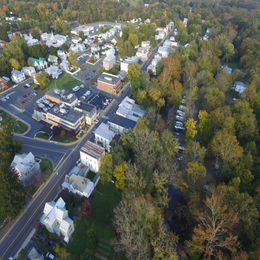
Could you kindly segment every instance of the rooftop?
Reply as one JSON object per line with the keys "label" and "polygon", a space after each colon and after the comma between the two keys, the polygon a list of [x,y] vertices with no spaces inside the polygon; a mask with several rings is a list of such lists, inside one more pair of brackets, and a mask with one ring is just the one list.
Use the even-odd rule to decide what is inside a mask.
{"label": "rooftop", "polygon": [[91,112],[92,111],[95,109],[95,106],[81,101],[76,107],[77,108],[87,112]]}
{"label": "rooftop", "polygon": [[103,81],[101,82],[112,84],[110,83],[115,84],[119,81],[121,81],[121,79],[117,76],[107,73],[103,73],[99,76],[98,81]]}
{"label": "rooftop", "polygon": [[102,155],[104,153],[105,149],[100,147],[97,145],[89,141],[87,141],[80,150],[80,152],[82,152],[98,160]]}
{"label": "rooftop", "polygon": [[108,125],[104,123],[101,123],[97,129],[95,131],[95,136],[96,134],[98,135],[104,138],[104,139],[111,140],[112,140],[113,136],[114,136],[114,132],[110,130]]}
{"label": "rooftop", "polygon": [[122,127],[124,127],[128,129],[131,128],[133,129],[135,127],[136,123],[136,122],[129,119],[116,114],[113,114],[109,120],[109,122],[113,123]]}

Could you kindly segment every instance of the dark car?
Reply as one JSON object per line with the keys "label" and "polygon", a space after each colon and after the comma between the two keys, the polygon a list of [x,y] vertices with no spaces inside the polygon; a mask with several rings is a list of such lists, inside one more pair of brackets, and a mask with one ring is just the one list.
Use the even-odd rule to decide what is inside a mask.
{"label": "dark car", "polygon": [[26,98],[27,97],[24,93],[23,97]]}
{"label": "dark car", "polygon": [[88,76],[87,75],[86,80],[90,80],[90,77]]}
{"label": "dark car", "polygon": [[82,71],[85,71],[86,69],[87,68],[83,68]]}
{"label": "dark car", "polygon": [[93,70],[93,73],[96,73],[96,70]]}
{"label": "dark car", "polygon": [[55,242],[53,240],[49,239],[48,242],[48,243],[50,246],[55,245]]}
{"label": "dark car", "polygon": [[42,233],[37,232],[36,234],[36,238],[37,237],[41,240],[43,240],[44,236]]}
{"label": "dark car", "polygon": [[86,77],[89,77],[89,74],[85,74]]}

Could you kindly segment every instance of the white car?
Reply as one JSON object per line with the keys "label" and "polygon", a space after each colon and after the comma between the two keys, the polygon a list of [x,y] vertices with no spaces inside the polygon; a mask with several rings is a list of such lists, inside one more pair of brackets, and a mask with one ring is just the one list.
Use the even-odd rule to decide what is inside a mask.
{"label": "white car", "polygon": [[77,165],[81,162],[80,158],[76,161],[76,165]]}
{"label": "white car", "polygon": [[178,109],[176,113],[178,114],[176,115],[184,116],[185,114],[183,111],[179,110]]}
{"label": "white car", "polygon": [[54,259],[54,255],[52,255],[49,251],[46,255],[46,256],[48,259],[52,259],[53,260]]}
{"label": "white car", "polygon": [[10,97],[9,96],[5,96],[5,99],[8,100],[9,100]]}
{"label": "white car", "polygon": [[14,258],[13,257],[9,257],[8,260],[13,260]]}
{"label": "white car", "polygon": [[98,124],[99,123],[99,119],[96,119],[95,122],[95,124]]}
{"label": "white car", "polygon": [[183,121],[184,119],[182,116],[176,115],[176,119],[180,121]]}

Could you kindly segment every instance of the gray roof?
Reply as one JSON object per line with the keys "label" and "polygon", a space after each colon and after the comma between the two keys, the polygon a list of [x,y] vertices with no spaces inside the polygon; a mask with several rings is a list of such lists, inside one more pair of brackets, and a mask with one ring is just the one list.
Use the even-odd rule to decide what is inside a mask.
{"label": "gray roof", "polygon": [[95,106],[81,101],[79,106],[78,104],[76,107],[76,108],[80,109],[84,111],[89,112],[93,111],[95,108]]}
{"label": "gray roof", "polygon": [[52,108],[52,109],[48,111],[48,114],[55,115],[53,116],[58,117],[66,121],[70,122],[74,124],[82,117],[82,113],[81,112],[77,112],[74,110],[75,111],[69,110],[67,111],[70,111],[66,114],[60,113],[62,112],[55,113],[54,110],[55,107]]}
{"label": "gray roof", "polygon": [[135,127],[136,123],[136,122],[129,119],[125,117],[120,116],[116,114],[113,114],[109,120],[109,122],[111,122],[112,123],[128,129],[131,128],[133,129]]}
{"label": "gray roof", "polygon": [[[111,83],[115,84],[119,81],[121,81],[121,79],[117,76],[110,74],[107,73],[103,73],[99,76],[98,81],[102,81],[106,83],[110,83],[111,85]],[[108,79],[110,78],[111,80]]]}

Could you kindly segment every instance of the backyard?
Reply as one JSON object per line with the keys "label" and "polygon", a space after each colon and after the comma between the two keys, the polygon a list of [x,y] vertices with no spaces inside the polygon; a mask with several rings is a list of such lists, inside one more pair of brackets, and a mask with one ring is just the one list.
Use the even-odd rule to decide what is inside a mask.
{"label": "backyard", "polygon": [[58,79],[52,79],[49,83],[45,88],[43,91],[45,93],[51,89],[55,87],[60,88],[62,88],[68,91],[72,91],[70,90],[77,85],[81,84],[83,83],[75,79],[67,74],[63,73]]}
{"label": "backyard", "polygon": [[15,118],[14,118],[9,114],[2,110],[0,110],[0,115],[2,118],[1,123],[0,121],[1,127],[10,129],[12,132],[16,133],[21,134],[27,131],[28,127],[27,125]]}
{"label": "backyard", "polygon": [[228,63],[228,67],[233,69],[231,70],[234,71],[236,69],[241,69],[239,62],[231,62],[233,63]]}
{"label": "backyard", "polygon": [[48,159],[35,156],[36,159],[41,160],[40,164],[41,172],[41,173],[36,179],[32,185],[25,187],[25,192],[26,190],[27,195],[31,196],[35,195],[34,194],[44,182],[46,180],[49,178],[53,171],[53,163]]}

